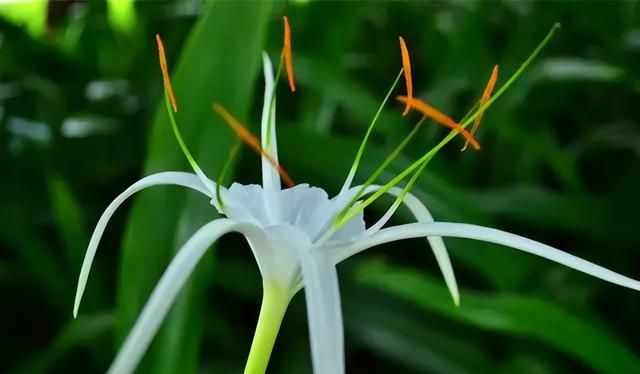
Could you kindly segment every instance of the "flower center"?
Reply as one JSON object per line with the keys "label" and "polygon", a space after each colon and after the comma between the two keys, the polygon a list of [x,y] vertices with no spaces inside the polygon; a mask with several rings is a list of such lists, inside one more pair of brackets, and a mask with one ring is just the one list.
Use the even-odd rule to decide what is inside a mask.
{"label": "flower center", "polygon": [[[248,222],[265,229],[273,226],[286,225],[292,226],[306,234],[311,242],[315,242],[322,234],[330,228],[334,218],[344,206],[344,201],[337,198],[331,199],[323,189],[305,184],[301,184],[277,192],[275,201],[268,201],[264,189],[259,185],[245,185],[234,183],[224,193],[225,208],[224,213],[228,218],[238,221]],[[332,234],[329,240],[336,241],[350,241],[358,238],[366,232],[362,212]],[[275,210],[277,214],[269,214],[269,209]]]}

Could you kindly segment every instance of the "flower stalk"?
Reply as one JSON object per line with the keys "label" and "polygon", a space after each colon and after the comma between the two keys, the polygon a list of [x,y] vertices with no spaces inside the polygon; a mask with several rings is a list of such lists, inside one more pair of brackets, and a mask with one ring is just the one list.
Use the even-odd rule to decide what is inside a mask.
{"label": "flower stalk", "polygon": [[289,291],[273,284],[266,284],[263,288],[263,298],[258,321],[247,361],[244,372],[244,374],[261,374],[265,373],[271,356],[272,350],[282,322],[285,313],[291,298]]}

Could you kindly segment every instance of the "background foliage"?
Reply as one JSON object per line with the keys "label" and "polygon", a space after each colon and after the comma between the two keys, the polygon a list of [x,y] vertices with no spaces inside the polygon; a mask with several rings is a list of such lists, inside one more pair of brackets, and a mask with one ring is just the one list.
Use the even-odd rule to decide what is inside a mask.
{"label": "background foliage", "polygon": [[[275,59],[281,46],[281,16],[286,13],[291,19],[298,93],[291,95],[282,84],[278,99],[278,129],[282,161],[297,181],[321,185],[335,192],[342,183],[369,120],[401,65],[396,37],[403,34],[411,49],[417,95],[459,118],[480,94],[494,64],[500,64],[502,79],[511,74],[557,20],[563,27],[522,79],[487,113],[479,136],[483,151],[462,153],[452,144],[435,159],[414,189],[438,219],[489,225],[538,239],[635,278],[640,277],[637,230],[640,153],[640,30],[636,2],[450,1],[432,2],[345,2],[237,3],[217,1],[105,2],[51,2],[35,1],[23,10],[1,6],[0,33],[0,206],[0,373],[95,372],[104,371],[176,248],[202,223],[215,215],[203,197],[168,187],[146,192],[115,215],[102,241],[78,320],[72,320],[71,311],[79,267],[93,226],[110,200],[141,175],[161,170],[189,170],[159,108],[162,88],[152,35],[161,32],[166,42],[181,110],[179,121],[198,162],[214,177],[227,156],[233,136],[208,109],[212,100],[220,101],[255,129],[261,101],[260,52],[264,48]],[[472,373],[640,372],[639,294],[621,289],[545,261],[494,245],[447,239],[462,290],[461,308],[453,307],[424,239],[372,249],[340,266],[349,372]],[[141,372],[239,372],[245,362],[259,306],[261,280],[245,243],[234,235],[224,238],[191,279],[144,361]],[[309,372],[310,364],[303,295],[293,299],[274,352],[270,369],[277,373]],[[401,106],[393,104],[383,115],[359,177],[362,181],[407,133],[411,124],[400,116]],[[442,129],[429,125],[392,168],[398,171],[445,135]],[[247,149],[235,165],[236,179],[246,183],[258,182],[258,158]]]}

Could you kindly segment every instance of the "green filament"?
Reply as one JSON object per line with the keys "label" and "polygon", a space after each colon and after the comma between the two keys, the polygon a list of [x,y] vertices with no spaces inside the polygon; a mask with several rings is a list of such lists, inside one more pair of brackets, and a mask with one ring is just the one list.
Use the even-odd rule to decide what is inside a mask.
{"label": "green filament", "polygon": [[365,147],[368,140],[376,123],[380,116],[383,109],[387,102],[400,79],[403,73],[403,69],[401,69],[392,85],[391,86],[368,127],[367,131],[363,140],[360,146],[350,170],[350,174],[355,174],[359,165],[360,160],[364,152]]}
{"label": "green filament", "polygon": [[195,160],[192,156],[187,147],[183,139],[176,122],[172,105],[168,94],[165,90],[165,101],[166,107],[175,137],[182,151],[193,170],[197,173],[201,171]]}
{"label": "green filament", "polygon": [[345,215],[351,206],[361,197],[363,193],[384,171],[389,164],[397,157],[419,130],[422,124],[426,121],[427,117],[422,117],[420,121],[416,124],[409,134],[405,138],[389,155],[360,188],[357,193],[341,212],[337,217],[338,221]]}

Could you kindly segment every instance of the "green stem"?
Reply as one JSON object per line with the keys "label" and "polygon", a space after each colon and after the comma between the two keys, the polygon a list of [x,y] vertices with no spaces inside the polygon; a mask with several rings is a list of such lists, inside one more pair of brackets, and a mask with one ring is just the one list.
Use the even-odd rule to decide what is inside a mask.
{"label": "green stem", "polygon": [[244,372],[244,374],[264,374],[266,370],[276,338],[283,318],[291,297],[290,293],[280,287],[272,285],[265,285],[264,287],[262,304],[256,329],[247,361]]}

